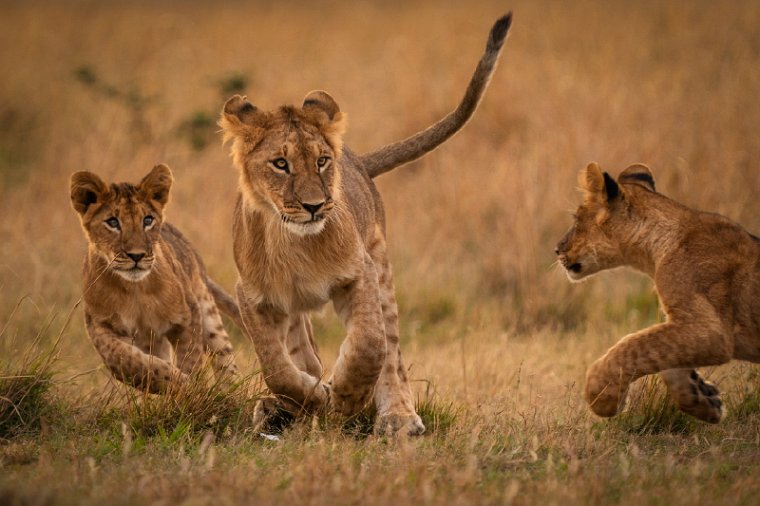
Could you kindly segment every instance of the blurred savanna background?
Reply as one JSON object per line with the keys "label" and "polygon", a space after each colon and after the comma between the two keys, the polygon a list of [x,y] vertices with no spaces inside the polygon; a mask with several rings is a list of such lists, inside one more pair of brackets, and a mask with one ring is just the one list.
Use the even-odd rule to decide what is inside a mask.
{"label": "blurred savanna background", "polygon": [[[568,227],[578,202],[577,172],[592,160],[614,175],[633,162],[651,166],[660,191],[692,207],[719,212],[760,233],[760,4],[753,1],[440,1],[89,2],[2,2],[0,9],[0,382],[9,383],[41,370],[44,384],[29,412],[0,392],[0,503],[184,502],[300,501],[305,504],[464,503],[711,503],[754,504],[760,493],[760,381],[756,367],[738,363],[705,371],[722,388],[729,413],[721,426],[707,426],[674,413],[656,382],[642,382],[634,392],[628,414],[608,423],[590,415],[581,397],[585,368],[620,337],[661,319],[651,281],[631,271],[608,272],[581,284],[570,284],[554,260],[553,247]],[[514,12],[513,25],[494,78],[478,111],[461,133],[426,157],[378,179],[387,210],[388,237],[401,313],[402,346],[429,429],[423,439],[396,442],[345,434],[336,423],[301,424],[273,444],[250,432],[241,418],[220,432],[184,419],[154,423],[150,432],[137,422],[172,409],[171,403],[156,406],[111,383],[85,333],[80,306],[80,269],[87,245],[69,200],[69,175],[87,169],[108,180],[138,181],[156,163],[167,163],[176,175],[168,215],[200,251],[212,276],[231,291],[236,279],[231,246],[231,214],[238,180],[215,124],[225,99],[238,92],[263,109],[300,102],[309,90],[326,89],[350,118],[345,144],[361,154],[427,127],[455,107],[481,54],[491,23],[509,9]],[[313,317],[325,364],[333,362],[344,331],[329,307]],[[239,360],[257,383],[255,355],[248,339],[230,325]]]}

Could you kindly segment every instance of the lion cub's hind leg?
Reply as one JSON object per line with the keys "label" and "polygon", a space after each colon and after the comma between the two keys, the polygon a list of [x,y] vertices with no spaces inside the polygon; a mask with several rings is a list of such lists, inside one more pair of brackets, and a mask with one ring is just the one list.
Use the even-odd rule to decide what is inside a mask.
{"label": "lion cub's hind leg", "polygon": [[233,353],[233,348],[228,335],[223,325],[222,319],[212,296],[205,289],[200,302],[203,347],[211,360],[211,365],[217,380],[228,380],[236,378],[239,374]]}
{"label": "lion cub's hind leg", "polygon": [[670,369],[659,373],[668,388],[669,392],[676,405],[680,410],[701,420],[711,423],[718,423],[722,417],[723,411],[719,391],[715,386],[704,380],[695,369]]}
{"label": "lion cub's hind leg", "polygon": [[386,355],[382,371],[375,388],[374,398],[378,413],[375,432],[379,434],[396,434],[419,435],[425,432],[425,427],[415,410],[414,401],[401,354],[399,343],[399,330],[398,307],[395,297],[392,270],[387,256],[385,242],[381,232],[377,229],[375,241],[370,252],[375,262],[378,277],[379,291],[386,341]]}
{"label": "lion cub's hind leg", "polygon": [[292,315],[286,339],[286,345],[291,359],[297,368],[320,380],[323,374],[323,367],[319,357],[316,342],[314,341],[312,325],[307,314]]}

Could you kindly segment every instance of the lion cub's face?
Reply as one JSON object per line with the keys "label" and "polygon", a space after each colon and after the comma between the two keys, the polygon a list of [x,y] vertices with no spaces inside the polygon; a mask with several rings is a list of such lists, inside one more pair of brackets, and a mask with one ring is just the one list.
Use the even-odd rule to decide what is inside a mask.
{"label": "lion cub's face", "polygon": [[631,217],[629,202],[630,194],[618,183],[630,183],[642,186],[654,193],[654,180],[647,166],[638,164],[630,166],[621,173],[616,183],[606,172],[602,172],[595,163],[591,163],[579,174],[579,181],[584,194],[584,201],[574,215],[574,224],[556,246],[555,251],[570,280],[577,281],[603,270],[621,266],[625,263],[622,246],[635,230],[636,224]]}
{"label": "lion cub's face", "polygon": [[108,263],[111,271],[131,282],[141,281],[149,275],[155,262],[155,245],[159,239],[164,207],[167,203],[172,181],[171,171],[164,165],[157,165],[137,186],[127,183],[115,183],[108,186],[95,174],[84,171],[74,173],[71,178],[71,197],[72,205],[80,217],[81,223],[91,248]]}
{"label": "lion cub's face", "polygon": [[236,96],[226,102],[220,121],[226,140],[233,139],[232,156],[241,176],[241,189],[248,204],[282,223],[286,230],[297,235],[319,234],[330,217],[338,196],[340,176],[337,165],[340,158],[345,117],[330,96],[323,92],[311,92],[306,98],[302,108],[282,107],[272,112],[260,111],[242,97]]}

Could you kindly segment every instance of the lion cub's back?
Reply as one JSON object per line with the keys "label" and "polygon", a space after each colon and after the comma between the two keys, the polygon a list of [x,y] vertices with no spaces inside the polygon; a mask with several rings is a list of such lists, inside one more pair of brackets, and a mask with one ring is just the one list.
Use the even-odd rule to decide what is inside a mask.
{"label": "lion cub's back", "polygon": [[191,279],[198,277],[200,281],[205,282],[206,274],[203,262],[199,254],[191,244],[178,229],[169,223],[164,223],[161,232],[161,237],[163,241],[172,251],[178,265],[187,276]]}
{"label": "lion cub's back", "polygon": [[363,236],[365,243],[372,240],[375,224],[379,224],[384,231],[385,225],[385,218],[384,209],[381,197],[374,183],[357,157],[350,149],[344,147],[343,160],[343,169],[341,185],[341,190],[357,225],[359,232]]}

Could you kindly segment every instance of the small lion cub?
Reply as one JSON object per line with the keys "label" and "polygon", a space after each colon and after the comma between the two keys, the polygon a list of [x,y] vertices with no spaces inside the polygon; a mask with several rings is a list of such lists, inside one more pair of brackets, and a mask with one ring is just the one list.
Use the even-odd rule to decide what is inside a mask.
{"label": "small lion cub", "polygon": [[628,266],[649,275],[654,281],[666,321],[624,337],[588,368],[586,379],[585,396],[593,411],[600,416],[613,416],[623,407],[630,383],[643,375],[659,373],[679,409],[704,421],[715,423],[722,418],[722,405],[717,388],[702,379],[694,368],[723,364],[733,359],[760,362],[760,240],[733,221],[717,214],[692,210],[657,192],[651,170],[640,163],[626,168],[615,180],[592,162],[581,172],[579,180],[584,193],[584,201],[575,214],[575,223],[556,247],[556,253],[571,280],[579,280],[603,270]]}
{"label": "small lion cub", "polygon": [[139,184],[121,183],[106,184],[95,174],[82,170],[71,175],[70,192],[72,205],[79,216],[89,246],[83,268],[84,313],[88,335],[115,379],[139,389],[154,393],[165,392],[169,386],[186,380],[188,374],[199,370],[208,357],[217,378],[237,376],[232,347],[216,306],[239,323],[239,310],[234,300],[207,277],[201,258],[179,231],[163,220],[173,178],[170,168],[158,164]]}

